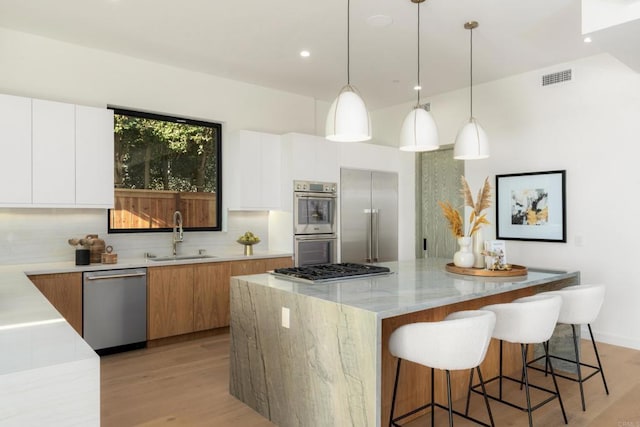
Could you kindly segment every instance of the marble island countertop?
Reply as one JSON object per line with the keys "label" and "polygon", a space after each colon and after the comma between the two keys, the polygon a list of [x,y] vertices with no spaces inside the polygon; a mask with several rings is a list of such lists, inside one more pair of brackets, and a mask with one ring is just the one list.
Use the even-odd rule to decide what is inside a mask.
{"label": "marble island countertop", "polygon": [[[380,426],[388,424],[396,363],[388,349],[388,340],[393,330],[402,325],[422,321],[438,321],[452,311],[475,309],[487,304],[500,303],[554,289],[579,284],[580,273],[529,269],[527,276],[499,278],[453,274],[445,270],[446,259],[421,259],[378,264],[391,268],[393,275],[357,278],[319,284],[304,283],[267,274],[239,276],[231,278],[230,298],[231,304],[230,393],[275,424],[283,426],[308,425],[331,425]],[[426,396],[420,380],[402,397],[408,401],[407,408],[420,406]],[[453,389],[455,400],[466,396],[466,387],[458,387]],[[492,361],[499,360],[495,344],[489,354]],[[422,370],[409,372],[419,378],[428,378]],[[557,336],[563,341],[570,336],[561,331]],[[517,370],[519,365],[513,364],[508,369]],[[465,380],[456,383],[466,384]]]}
{"label": "marble island countertop", "polygon": [[388,266],[393,273],[389,275],[347,279],[332,282],[313,284],[305,283],[268,274],[252,275],[250,281],[253,283],[278,289],[283,291],[317,298],[372,312],[380,319],[491,295],[515,290],[569,277],[575,276],[577,272],[564,272],[529,269],[527,276],[513,277],[489,277],[460,275],[445,271],[445,264],[451,260],[431,258],[429,259],[382,263],[376,265]]}

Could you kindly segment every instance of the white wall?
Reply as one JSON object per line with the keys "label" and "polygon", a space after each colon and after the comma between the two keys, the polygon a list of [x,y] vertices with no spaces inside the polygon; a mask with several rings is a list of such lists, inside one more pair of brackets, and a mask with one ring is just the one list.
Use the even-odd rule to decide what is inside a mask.
{"label": "white wall", "polygon": [[[640,278],[635,269],[639,252],[635,243],[640,237],[640,227],[635,225],[635,219],[640,216],[640,174],[637,167],[640,154],[640,75],[610,56],[604,54],[511,77],[474,87],[474,115],[478,118],[490,137],[491,157],[485,160],[466,162],[465,169],[472,188],[478,189],[486,175],[495,184],[495,174],[567,169],[567,243],[552,243],[507,241],[508,261],[521,265],[581,271],[582,283],[606,283],[607,296],[599,318],[593,326],[599,340],[640,349]],[[468,115],[468,89],[431,97],[432,112],[438,125],[442,144],[452,143],[459,128]],[[399,131],[399,120],[409,109],[410,103],[377,112],[373,117],[390,139]],[[573,81],[541,87],[541,75],[569,68],[573,70]],[[496,230],[492,228],[485,238],[494,238]],[[490,222],[495,223],[494,210],[490,209]]]}
{"label": "white wall", "polygon": [[81,104],[100,106],[111,105],[222,122],[225,133],[242,128],[279,134],[294,131],[306,133],[315,133],[315,109],[323,110],[322,106],[316,107],[314,99],[293,94],[137,59],[21,33],[0,28],[0,92],[9,94]]}

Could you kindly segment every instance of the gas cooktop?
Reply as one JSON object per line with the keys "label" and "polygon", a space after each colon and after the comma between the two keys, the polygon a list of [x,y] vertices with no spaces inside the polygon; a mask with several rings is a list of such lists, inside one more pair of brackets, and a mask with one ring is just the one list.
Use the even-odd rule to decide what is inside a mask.
{"label": "gas cooktop", "polygon": [[321,283],[352,278],[357,278],[382,275],[387,275],[391,273],[390,269],[386,267],[353,263],[339,263],[337,264],[325,264],[297,267],[276,269],[271,273],[274,275],[295,280],[312,283]]}

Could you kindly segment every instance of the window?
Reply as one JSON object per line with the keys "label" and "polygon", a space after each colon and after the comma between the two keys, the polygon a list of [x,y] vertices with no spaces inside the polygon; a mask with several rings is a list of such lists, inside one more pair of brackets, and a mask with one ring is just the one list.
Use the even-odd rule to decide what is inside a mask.
{"label": "window", "polygon": [[170,231],[173,226],[173,215],[176,210],[182,213],[184,230],[221,230],[221,124],[118,109],[114,109],[114,155],[115,207],[108,212],[108,232]]}

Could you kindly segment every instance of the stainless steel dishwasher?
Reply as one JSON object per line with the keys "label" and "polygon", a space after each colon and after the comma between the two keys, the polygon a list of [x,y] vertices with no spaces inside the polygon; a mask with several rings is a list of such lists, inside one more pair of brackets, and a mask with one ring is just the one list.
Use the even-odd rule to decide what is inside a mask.
{"label": "stainless steel dishwasher", "polygon": [[126,269],[85,272],[83,276],[83,336],[86,342],[99,354],[106,354],[145,346],[147,325],[146,308],[147,293],[146,268]]}

